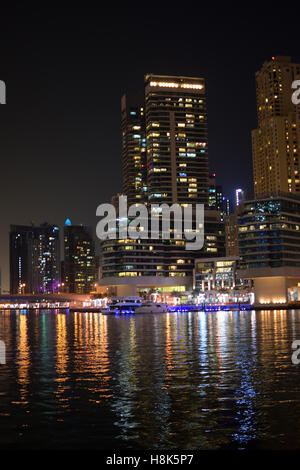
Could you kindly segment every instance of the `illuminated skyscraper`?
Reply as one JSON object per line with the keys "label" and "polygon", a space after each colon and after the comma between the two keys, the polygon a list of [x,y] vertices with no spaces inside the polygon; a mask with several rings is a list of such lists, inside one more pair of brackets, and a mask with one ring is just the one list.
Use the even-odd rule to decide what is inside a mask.
{"label": "illuminated skyscraper", "polygon": [[237,214],[236,212],[233,214],[228,215],[225,219],[225,230],[226,252],[226,256],[229,257],[237,257],[239,256],[238,233],[238,225]]}
{"label": "illuminated skyscraper", "polygon": [[146,201],[147,195],[147,163],[146,146],[145,123],[144,110],[143,106],[139,105],[136,97],[124,95],[121,101],[122,129],[122,149],[123,193],[127,195],[129,204],[142,203]]}
{"label": "illuminated skyscraper", "polygon": [[34,237],[32,257],[33,269],[33,293],[53,293],[58,292],[58,286],[60,282],[60,248],[59,229],[57,226],[49,225],[45,223],[39,227],[34,227]]}
{"label": "illuminated skyscraper", "polygon": [[208,205],[210,209],[217,210],[217,196],[216,179],[216,175],[217,174],[213,173],[209,175],[209,185],[208,194],[209,192],[208,199]]}
{"label": "illuminated skyscraper", "polygon": [[236,208],[240,205],[242,201],[246,199],[246,193],[242,188],[241,190],[240,188],[235,191],[235,204]]}
{"label": "illuminated skyscraper", "polygon": [[201,203],[208,204],[208,180],[209,176],[206,100],[205,82],[203,78],[193,78],[170,76],[165,76],[149,74],[145,78],[145,100],[147,148],[148,182],[148,193],[149,203],[185,204],[190,203]]}
{"label": "illuminated skyscraper", "polygon": [[72,225],[69,219],[66,222],[64,229],[64,277],[63,281],[64,285],[64,291],[71,293],[84,294],[89,293],[93,290],[96,277],[95,254],[95,246],[90,227],[82,226],[83,225],[76,226]]}
{"label": "illuminated skyscraper", "polygon": [[[208,193],[209,187],[207,125],[205,86],[204,79],[168,76],[148,75],[145,78],[145,103],[137,103],[126,97],[122,98],[123,183],[123,194],[128,197],[128,203],[161,204],[179,204],[183,206],[190,204],[204,204],[206,209],[205,214],[205,244],[201,252],[186,250],[185,241],[174,237],[174,220],[171,221],[170,231],[173,235],[170,240],[157,239],[139,240],[108,240],[102,243],[100,286],[109,286],[119,293],[137,292],[137,289],[148,289],[158,287],[166,292],[183,291],[192,286],[194,262],[195,256],[225,256],[225,239],[221,211],[217,211],[218,204],[223,207],[224,202],[220,190],[216,196],[214,207],[209,207]],[[117,198],[113,198],[113,204],[117,208]]]}
{"label": "illuminated skyscraper", "polygon": [[10,294],[32,293],[32,255],[33,233],[33,226],[23,226],[11,225],[10,232]]}
{"label": "illuminated skyscraper", "polygon": [[18,226],[12,225],[10,233],[10,290],[11,294],[23,294],[54,293],[58,291],[58,285],[60,281],[60,267],[59,228],[53,225],[44,224],[39,227],[31,226]]}
{"label": "illuminated skyscraper", "polygon": [[259,127],[252,132],[254,183],[255,196],[267,195],[279,191],[295,193],[300,193],[299,158],[300,134],[300,110],[292,102],[292,82],[300,77],[300,64],[293,64],[290,57],[280,57],[273,57],[271,61],[265,62],[261,70],[256,73],[256,87],[258,122]]}
{"label": "illuminated skyscraper", "polygon": [[229,199],[224,196],[222,186],[216,184],[216,174],[212,173],[209,177],[209,186],[208,205],[210,210],[214,210],[220,212],[221,217],[222,221],[223,219],[230,214],[230,204]]}

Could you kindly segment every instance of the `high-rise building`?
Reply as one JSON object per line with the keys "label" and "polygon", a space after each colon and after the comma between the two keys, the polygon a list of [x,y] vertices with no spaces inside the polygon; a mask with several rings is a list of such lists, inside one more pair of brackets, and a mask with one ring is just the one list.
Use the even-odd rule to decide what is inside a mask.
{"label": "high-rise building", "polygon": [[[205,87],[205,79],[154,75],[150,74],[145,77],[145,104],[132,106],[132,102],[123,96],[122,103],[123,174],[123,190],[128,199],[129,204],[141,202],[149,206],[153,204],[178,204],[184,207],[188,204],[205,204],[205,243],[202,251],[186,251],[185,240],[175,237],[174,229],[175,223],[172,218],[170,229],[173,235],[170,240],[157,239],[139,240],[106,240],[101,247],[101,275],[100,286],[113,286],[119,292],[134,293],[137,289],[159,287],[170,291],[192,289],[194,261],[196,256],[225,256],[225,238],[221,212],[217,210],[218,205],[223,206],[224,202],[221,188],[215,195],[214,207],[209,207],[209,192],[207,121]],[[114,196],[113,204],[118,210],[118,200]],[[127,285],[135,288],[126,290]],[[143,138],[145,129],[145,143]]]}
{"label": "high-rise building", "polygon": [[122,169],[123,193],[127,195],[129,204],[140,203],[144,203],[147,198],[147,164],[146,143],[145,116],[144,107],[140,105],[136,96],[130,95],[123,95],[121,102],[122,130]]}
{"label": "high-rise building", "polygon": [[288,193],[275,193],[272,195],[259,197],[242,202],[238,210],[240,270],[241,278],[254,280],[256,302],[265,303],[278,303],[288,301],[289,289],[293,287],[297,290],[300,277],[300,195]]}
{"label": "high-rise building", "polygon": [[237,214],[236,212],[233,214],[228,215],[225,219],[225,229],[226,251],[226,256],[229,257],[238,257],[239,255],[238,236],[238,225]]}
{"label": "high-rise building", "polygon": [[209,175],[209,179],[208,198],[208,204],[209,208],[213,210],[217,210],[217,196],[216,179],[216,175],[217,174],[213,173]]}
{"label": "high-rise building", "polygon": [[199,203],[208,204],[208,180],[209,176],[208,163],[208,147],[207,124],[206,97],[205,82],[203,78],[193,78],[147,74],[145,78],[145,104],[147,143],[148,193],[149,203],[161,203],[174,204]]}
{"label": "high-rise building", "polygon": [[273,268],[287,266],[300,267],[300,195],[291,195],[287,193],[279,193],[268,196],[246,201],[241,205],[238,213],[239,227],[239,243],[241,259],[241,267],[246,269],[257,268]]}
{"label": "high-rise building", "polygon": [[236,189],[235,194],[235,208],[236,208],[240,205],[242,201],[246,199],[246,193],[243,189],[239,188],[240,189]]}
{"label": "high-rise building", "polygon": [[300,193],[299,157],[300,139],[300,108],[292,103],[292,82],[300,77],[300,64],[291,63],[291,58],[278,56],[264,63],[260,71],[256,72],[256,90],[258,121],[258,127],[252,133],[254,183],[254,190],[255,196],[267,195],[279,191],[295,193]]}
{"label": "high-rise building", "polygon": [[33,234],[33,226],[25,226],[11,225],[10,232],[10,293],[13,294],[32,293],[32,256]]}
{"label": "high-rise building", "polygon": [[223,196],[222,200],[223,202],[222,207],[223,219],[224,219],[230,215],[230,201],[227,197]]}
{"label": "high-rise building", "polygon": [[34,227],[34,239],[32,256],[33,274],[33,293],[54,293],[58,291],[58,286],[60,282],[60,246],[59,229],[57,226],[49,225],[45,223],[39,227]]}
{"label": "high-rise building", "polygon": [[208,207],[212,210],[219,211],[221,215],[222,220],[230,214],[230,203],[229,199],[224,196],[222,186],[216,184],[216,175],[217,174],[213,173],[209,175],[209,184]]}
{"label": "high-rise building", "polygon": [[60,261],[59,238],[59,227],[52,225],[44,224],[39,227],[31,226],[24,226],[12,225],[10,232],[10,290],[11,294],[26,294],[53,293],[57,292],[60,279]]}
{"label": "high-rise building", "polygon": [[92,232],[89,227],[81,225],[72,225],[70,220],[67,218],[64,229],[64,277],[63,281],[64,285],[64,291],[69,293],[84,294],[89,293],[94,290],[94,286],[96,277],[95,252],[95,244],[92,236]]}

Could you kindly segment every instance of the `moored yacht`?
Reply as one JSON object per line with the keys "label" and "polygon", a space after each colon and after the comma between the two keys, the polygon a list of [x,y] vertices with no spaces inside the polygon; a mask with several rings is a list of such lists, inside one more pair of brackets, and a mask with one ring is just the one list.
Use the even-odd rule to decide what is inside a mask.
{"label": "moored yacht", "polygon": [[135,314],[148,313],[167,313],[168,311],[168,305],[164,303],[147,302],[142,305],[136,308],[135,310]]}
{"label": "moored yacht", "polygon": [[124,313],[128,314],[133,313],[135,313],[136,308],[140,307],[142,304],[143,300],[141,297],[135,296],[131,296],[127,297],[118,297],[112,298],[106,309],[104,309],[100,312],[104,315],[110,315]]}

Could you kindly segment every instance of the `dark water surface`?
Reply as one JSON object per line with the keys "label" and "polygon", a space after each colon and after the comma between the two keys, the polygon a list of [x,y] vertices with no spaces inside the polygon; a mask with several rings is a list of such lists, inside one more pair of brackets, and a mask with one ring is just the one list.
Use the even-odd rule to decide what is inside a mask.
{"label": "dark water surface", "polygon": [[157,449],[220,449],[229,448],[300,449],[300,366],[291,364],[292,342],[300,338],[300,311],[288,311],[193,313],[108,317],[93,313],[25,312],[0,312],[0,339],[6,343],[6,365],[0,365],[0,446],[8,448],[42,448]]}

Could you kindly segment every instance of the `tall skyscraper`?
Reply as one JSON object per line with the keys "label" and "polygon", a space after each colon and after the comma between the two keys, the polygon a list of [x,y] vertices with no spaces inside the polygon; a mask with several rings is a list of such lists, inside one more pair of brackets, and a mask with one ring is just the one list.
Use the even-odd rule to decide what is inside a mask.
{"label": "tall skyscraper", "polygon": [[246,199],[246,193],[243,189],[239,188],[240,189],[236,189],[235,194],[235,208],[236,208],[240,205],[242,201]]}
{"label": "tall skyscraper", "polygon": [[148,193],[149,203],[162,203],[172,204],[201,203],[208,204],[208,180],[209,176],[208,163],[208,147],[207,126],[206,95],[205,82],[203,78],[194,78],[156,75],[150,74],[145,76],[145,100],[147,148],[148,182]]}
{"label": "tall skyscraper", "polygon": [[[122,102],[123,174],[123,192],[128,198],[129,203],[141,202],[147,205],[158,204],[204,204],[206,209],[205,218],[205,245],[201,253],[185,250],[185,240],[172,238],[168,240],[130,240],[108,240],[102,243],[100,286],[114,286],[118,293],[134,293],[139,289],[159,288],[168,292],[185,290],[192,287],[194,262],[195,256],[225,256],[225,246],[224,225],[217,207],[217,201],[213,208],[209,208],[208,194],[209,184],[207,122],[205,87],[205,79],[154,75],[150,74],[145,77],[145,103],[132,105],[133,101],[123,97]],[[170,229],[174,236],[174,223],[172,219]],[[117,199],[113,197],[113,204],[117,208]],[[134,288],[126,290],[126,285]]]}
{"label": "tall skyscraper", "polygon": [[32,256],[33,272],[33,289],[34,293],[54,293],[58,291],[58,286],[60,282],[60,246],[59,229],[57,226],[49,225],[45,223],[39,227],[34,227],[34,239]]}
{"label": "tall skyscraper", "polygon": [[238,225],[237,214],[236,212],[233,214],[228,215],[225,219],[225,229],[226,251],[226,256],[229,257],[237,257],[239,256],[238,233]]}
{"label": "tall skyscraper", "polygon": [[226,216],[228,216],[230,212],[230,204],[229,199],[224,196],[222,186],[216,184],[216,174],[212,173],[209,177],[209,185],[208,206],[210,210],[220,211],[221,219],[224,220]]}
{"label": "tall skyscraper", "polygon": [[59,238],[59,228],[53,225],[44,224],[39,227],[31,226],[22,226],[12,225],[10,233],[10,290],[11,294],[26,294],[53,293],[57,292],[59,281],[60,283],[60,261]]}
{"label": "tall skyscraper", "polygon": [[32,293],[32,262],[33,226],[23,226],[11,225],[10,232],[10,293],[13,294]]}
{"label": "tall skyscraper", "polygon": [[230,201],[227,197],[223,196],[223,203],[222,207],[223,215],[223,219],[225,219],[225,217],[230,216]]}
{"label": "tall skyscraper", "polygon": [[300,64],[291,63],[291,58],[278,56],[263,64],[262,69],[256,73],[256,88],[258,123],[258,128],[252,132],[253,162],[254,176],[254,190],[255,196],[267,195],[279,191],[294,193],[300,193],[299,157],[300,131],[299,108],[292,103],[292,82],[300,77]]}
{"label": "tall skyscraper", "polygon": [[82,225],[72,225],[70,220],[67,219],[64,229],[64,291],[71,293],[82,294],[90,293],[94,289],[94,285],[96,277],[95,254],[95,244],[92,236],[92,232],[90,228]]}
{"label": "tall skyscraper", "polygon": [[140,105],[136,96],[128,95],[123,95],[121,102],[122,130],[122,167],[123,193],[127,195],[129,204],[142,203],[146,201],[147,197],[147,164],[146,143],[145,124],[144,107]]}
{"label": "tall skyscraper", "polygon": [[217,174],[213,173],[209,175],[208,201],[208,205],[210,209],[217,210],[217,196],[216,179],[216,175]]}
{"label": "tall skyscraper", "polygon": [[255,298],[257,303],[284,303],[288,301],[293,291],[297,291],[300,281],[300,194],[278,193],[273,195],[258,197],[252,200],[243,201],[237,211],[239,231],[240,276],[244,279],[249,279],[254,281]]}

